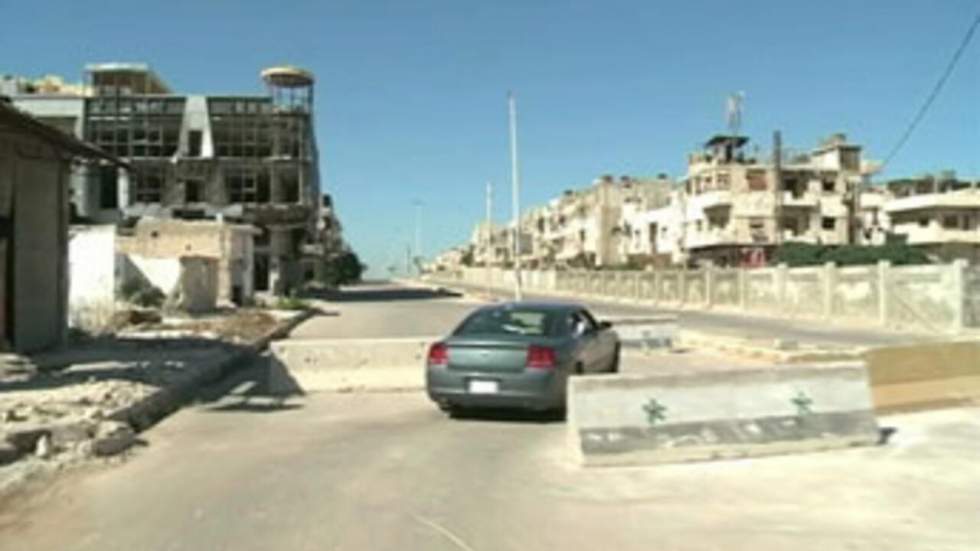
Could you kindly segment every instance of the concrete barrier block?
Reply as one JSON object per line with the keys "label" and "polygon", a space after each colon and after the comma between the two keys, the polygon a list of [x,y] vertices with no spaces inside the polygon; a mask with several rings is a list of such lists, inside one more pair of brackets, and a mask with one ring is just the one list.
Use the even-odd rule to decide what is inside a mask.
{"label": "concrete barrier block", "polygon": [[758,369],[633,376],[592,376],[571,378],[569,382],[567,430],[573,458],[585,466],[645,464],[733,458],[829,449],[875,444],[880,436],[872,405],[867,373],[863,362],[846,363],[780,366]]}
{"label": "concrete barrier block", "polygon": [[599,315],[600,319],[611,322],[624,348],[633,348],[646,349],[671,347],[677,338],[679,327],[676,316],[605,316]]}
{"label": "concrete barrier block", "polygon": [[420,388],[424,378],[424,362],[430,344],[440,338],[435,336],[403,338],[301,340],[276,341],[271,344],[272,359],[276,364],[270,372],[275,375],[275,380],[270,380],[270,387],[284,391],[331,391],[351,389],[393,389]]}

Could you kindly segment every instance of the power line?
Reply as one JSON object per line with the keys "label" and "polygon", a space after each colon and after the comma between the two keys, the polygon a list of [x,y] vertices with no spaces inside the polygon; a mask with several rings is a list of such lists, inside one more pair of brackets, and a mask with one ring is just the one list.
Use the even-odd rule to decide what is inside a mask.
{"label": "power line", "polygon": [[908,140],[935,100],[956,66],[970,42],[980,22],[980,13],[978,13],[942,75],[904,133],[886,157],[881,166],[882,171],[886,167]]}

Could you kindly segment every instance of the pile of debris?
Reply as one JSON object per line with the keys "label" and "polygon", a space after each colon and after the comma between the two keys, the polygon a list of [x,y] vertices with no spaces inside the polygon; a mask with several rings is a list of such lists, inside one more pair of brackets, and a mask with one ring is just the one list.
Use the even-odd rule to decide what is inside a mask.
{"label": "pile of debris", "polygon": [[143,383],[123,380],[92,381],[55,388],[44,388],[52,379],[37,372],[37,368],[21,359],[13,359],[0,366],[0,386],[6,389],[0,397],[0,465],[10,463],[30,454],[40,458],[70,461],[92,457],[115,455],[130,447],[135,440],[135,433],[129,424],[112,419],[114,414],[150,393],[154,387]]}

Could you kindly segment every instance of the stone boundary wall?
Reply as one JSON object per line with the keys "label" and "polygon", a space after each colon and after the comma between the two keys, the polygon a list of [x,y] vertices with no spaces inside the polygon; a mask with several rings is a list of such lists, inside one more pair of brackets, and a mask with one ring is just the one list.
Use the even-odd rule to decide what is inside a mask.
{"label": "stone boundary wall", "polygon": [[[522,272],[523,287],[530,292],[643,303],[658,306],[719,310],[839,322],[921,332],[958,333],[967,328],[980,328],[980,269],[960,260],[948,264],[913,266],[893,266],[887,262],[866,266],[839,267],[831,263],[822,266],[789,268],[785,265],[754,269],[715,269],[643,271],[527,270]],[[473,287],[511,288],[515,277],[513,270],[476,268],[437,272],[429,276],[431,280],[446,283],[460,283]]]}

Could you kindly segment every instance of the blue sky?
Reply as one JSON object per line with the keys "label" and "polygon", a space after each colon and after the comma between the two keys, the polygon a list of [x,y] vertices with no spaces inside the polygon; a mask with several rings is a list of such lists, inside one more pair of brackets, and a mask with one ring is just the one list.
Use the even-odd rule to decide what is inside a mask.
{"label": "blue sky", "polygon": [[[724,126],[724,99],[732,91],[745,91],[744,129],[761,147],[769,147],[773,129],[781,129],[787,146],[808,147],[827,134],[843,130],[873,158],[884,158],[932,87],[978,9],[977,0],[784,1],[503,1],[434,0],[263,2],[205,0],[158,2],[0,2],[0,73],[35,75],[53,72],[80,79],[83,63],[95,61],[146,61],[179,92],[260,92],[259,69],[287,62],[309,68],[317,77],[317,124],[324,188],[334,194],[349,240],[376,274],[403,257],[414,231],[414,199],[423,202],[423,252],[429,254],[465,239],[482,212],[485,181],[498,185],[496,217],[510,217],[506,92],[513,88],[518,98],[524,205],[539,204],[566,189],[583,186],[601,173],[682,176],[687,152]],[[970,178],[980,174],[980,39],[973,42],[936,104],[884,176],[893,177],[951,168]]]}

